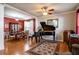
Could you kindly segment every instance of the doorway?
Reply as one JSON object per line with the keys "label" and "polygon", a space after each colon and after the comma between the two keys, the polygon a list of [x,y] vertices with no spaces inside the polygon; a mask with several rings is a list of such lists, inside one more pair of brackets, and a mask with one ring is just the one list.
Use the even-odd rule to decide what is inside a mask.
{"label": "doorway", "polygon": [[33,20],[29,20],[31,21],[25,21],[24,24],[24,31],[29,31],[29,34],[32,35],[34,34],[33,27],[34,29]]}

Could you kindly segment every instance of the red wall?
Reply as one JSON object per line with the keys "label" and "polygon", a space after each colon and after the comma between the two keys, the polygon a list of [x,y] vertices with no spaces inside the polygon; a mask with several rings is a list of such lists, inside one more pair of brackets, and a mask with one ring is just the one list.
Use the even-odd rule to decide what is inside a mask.
{"label": "red wall", "polygon": [[9,24],[12,23],[17,23],[21,25],[20,31],[24,31],[24,21],[22,20],[16,21],[16,20],[12,18],[4,17],[4,25],[6,24],[8,25],[8,28],[5,28],[5,25],[4,27],[4,31],[7,32],[9,32]]}

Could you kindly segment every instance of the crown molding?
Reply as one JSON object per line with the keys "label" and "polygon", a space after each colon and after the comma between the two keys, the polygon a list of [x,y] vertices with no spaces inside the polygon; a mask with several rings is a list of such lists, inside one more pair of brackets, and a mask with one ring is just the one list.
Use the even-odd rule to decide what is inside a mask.
{"label": "crown molding", "polygon": [[[3,16],[6,17],[16,19],[22,20],[22,18],[18,18],[6,15]],[[23,20],[24,20],[24,19],[23,18]]]}
{"label": "crown molding", "polygon": [[57,14],[54,15],[60,15],[72,13],[73,13],[77,12],[75,10],[73,11],[68,11]]}

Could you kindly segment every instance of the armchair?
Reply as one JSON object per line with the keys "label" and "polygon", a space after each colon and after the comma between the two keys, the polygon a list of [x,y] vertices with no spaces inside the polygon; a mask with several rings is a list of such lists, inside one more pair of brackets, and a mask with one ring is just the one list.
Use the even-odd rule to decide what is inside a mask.
{"label": "armchair", "polygon": [[65,30],[63,33],[63,38],[65,43],[67,43],[70,51],[72,52],[72,45],[75,44],[79,44],[79,38],[71,37],[72,34],[76,34],[77,35],[73,30]]}

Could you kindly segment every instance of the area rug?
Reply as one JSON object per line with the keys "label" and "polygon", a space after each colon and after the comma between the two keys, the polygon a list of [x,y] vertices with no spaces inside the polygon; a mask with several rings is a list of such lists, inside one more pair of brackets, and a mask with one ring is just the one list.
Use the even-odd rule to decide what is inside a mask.
{"label": "area rug", "polygon": [[45,41],[39,44],[33,48],[27,51],[27,52],[37,55],[53,55],[54,54],[56,49],[57,43],[49,42],[50,41]]}

